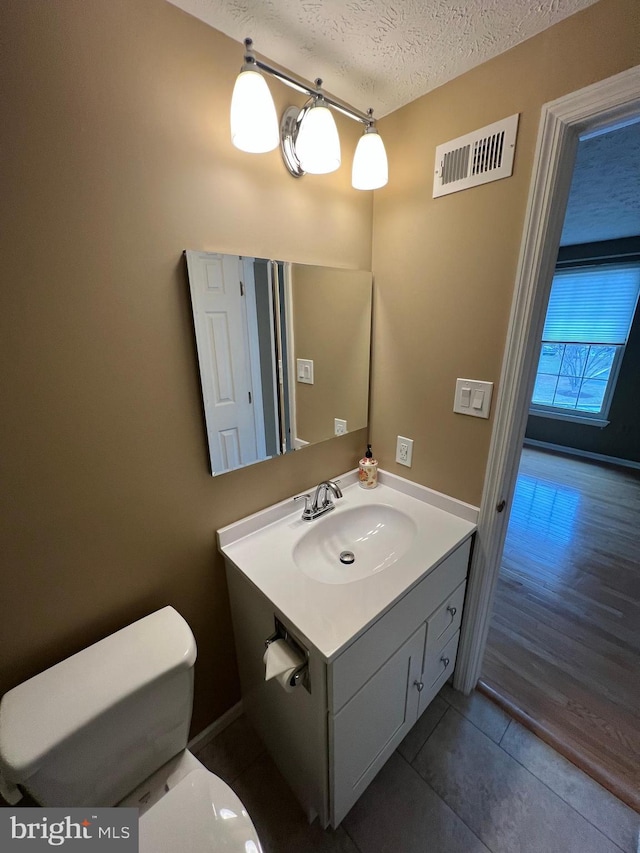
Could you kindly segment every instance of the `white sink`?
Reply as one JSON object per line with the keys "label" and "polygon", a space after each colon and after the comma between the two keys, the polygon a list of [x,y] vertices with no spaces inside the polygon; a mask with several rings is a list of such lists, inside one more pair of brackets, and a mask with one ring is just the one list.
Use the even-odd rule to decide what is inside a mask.
{"label": "white sink", "polygon": [[[218,544],[229,566],[234,567],[271,602],[279,618],[283,618],[328,661],[332,660],[360,633],[474,532],[478,509],[381,470],[378,487],[372,490],[359,488],[356,470],[340,476],[343,498],[337,499],[333,510],[311,521],[303,520],[300,505],[288,499],[218,530]],[[342,551],[353,551],[354,563],[340,562]]]}
{"label": "white sink", "polygon": [[309,528],[300,538],[293,548],[293,560],[301,571],[311,578],[323,583],[344,584],[353,582],[382,571],[392,565],[409,550],[417,533],[417,524],[404,512],[386,504],[374,503],[368,505],[348,508],[341,512],[333,511],[313,521],[307,522]]}

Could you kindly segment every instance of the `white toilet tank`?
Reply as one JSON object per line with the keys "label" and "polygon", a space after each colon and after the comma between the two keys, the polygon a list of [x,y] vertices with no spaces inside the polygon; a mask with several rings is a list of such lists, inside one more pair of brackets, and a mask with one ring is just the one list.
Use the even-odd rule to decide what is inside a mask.
{"label": "white toilet tank", "polygon": [[112,806],[178,752],[186,748],[193,701],[193,667],[196,657],[196,643],[187,622],[171,607],[166,607],[117,632],[34,677],[5,694],[0,703],[0,773],[9,782],[22,785],[43,806]]}

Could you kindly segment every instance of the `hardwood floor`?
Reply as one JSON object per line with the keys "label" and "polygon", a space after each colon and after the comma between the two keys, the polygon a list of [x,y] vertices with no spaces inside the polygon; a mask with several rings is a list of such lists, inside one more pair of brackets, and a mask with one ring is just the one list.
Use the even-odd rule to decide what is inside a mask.
{"label": "hardwood floor", "polygon": [[560,454],[524,448],[521,461],[483,669],[481,687],[558,750],[636,810],[640,810],[640,471],[613,467]]}

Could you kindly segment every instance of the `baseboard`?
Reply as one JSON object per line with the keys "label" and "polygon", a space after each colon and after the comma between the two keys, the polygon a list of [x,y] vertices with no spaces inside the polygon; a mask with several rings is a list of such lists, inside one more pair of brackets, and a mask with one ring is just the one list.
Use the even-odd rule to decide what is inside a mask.
{"label": "baseboard", "polygon": [[557,444],[526,438],[523,445],[530,447],[564,453],[610,464],[640,470],[640,462],[605,455]]}
{"label": "baseboard", "polygon": [[242,700],[240,700],[201,732],[193,738],[188,744],[188,749],[193,752],[200,750],[237,719],[240,717],[243,711]]}

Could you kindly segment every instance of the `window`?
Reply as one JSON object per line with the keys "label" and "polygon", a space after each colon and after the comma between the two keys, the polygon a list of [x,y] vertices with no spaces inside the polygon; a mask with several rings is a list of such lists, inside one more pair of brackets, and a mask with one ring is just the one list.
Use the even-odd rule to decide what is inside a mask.
{"label": "window", "polygon": [[542,338],[542,343],[531,406],[532,413],[596,423],[603,425],[606,421],[621,361],[634,314],[640,288],[640,263],[591,265],[558,270],[554,276]]}

